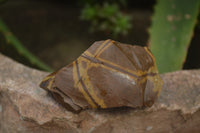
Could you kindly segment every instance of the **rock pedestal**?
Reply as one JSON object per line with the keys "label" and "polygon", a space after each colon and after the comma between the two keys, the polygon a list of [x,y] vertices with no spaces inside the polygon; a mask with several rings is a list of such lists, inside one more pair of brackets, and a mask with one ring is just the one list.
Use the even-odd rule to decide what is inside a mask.
{"label": "rock pedestal", "polygon": [[78,114],[75,114],[68,111],[52,99],[45,90],[39,88],[39,84],[43,77],[45,77],[48,73],[29,68],[18,63],[0,54],[0,133],[45,133],[126,133],[183,133],[200,133],[200,70],[178,71],[161,75],[164,82],[164,86],[162,90],[159,98],[151,108],[141,109],[135,109],[125,108],[102,110],[85,110]]}

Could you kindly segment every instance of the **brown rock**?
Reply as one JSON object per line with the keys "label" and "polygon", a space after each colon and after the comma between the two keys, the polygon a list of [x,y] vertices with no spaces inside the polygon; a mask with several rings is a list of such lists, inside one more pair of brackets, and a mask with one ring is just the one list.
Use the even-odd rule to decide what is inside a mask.
{"label": "brown rock", "polygon": [[0,54],[0,133],[14,133],[18,132],[23,133],[63,133],[96,133],[100,132],[107,133],[134,133],[132,132],[141,133],[181,133],[187,133],[189,132],[196,133],[200,132],[200,70],[180,71],[161,75],[164,82],[164,86],[160,96],[156,103],[151,108],[141,109],[135,109],[125,108],[102,110],[87,110],[83,111],[79,114],[74,114],[68,111],[54,101],[49,94],[38,86],[42,78],[46,76],[48,73],[43,72],[26,67]]}

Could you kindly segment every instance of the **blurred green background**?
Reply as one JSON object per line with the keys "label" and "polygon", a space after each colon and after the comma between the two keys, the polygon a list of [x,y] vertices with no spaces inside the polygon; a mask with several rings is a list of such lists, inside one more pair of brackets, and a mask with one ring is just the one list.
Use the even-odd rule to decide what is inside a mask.
{"label": "blurred green background", "polygon": [[198,20],[199,10],[199,0],[193,0],[189,1],[185,0],[171,0],[167,1],[155,0],[104,0],[100,1],[94,0],[78,0],[74,1],[58,0],[0,0],[0,52],[28,66],[47,71],[52,71],[60,68],[68,64],[74,60],[95,41],[104,40],[110,38],[125,43],[144,46],[149,46],[155,56],[159,70],[161,73],[184,69],[195,69],[200,68],[200,25]]}

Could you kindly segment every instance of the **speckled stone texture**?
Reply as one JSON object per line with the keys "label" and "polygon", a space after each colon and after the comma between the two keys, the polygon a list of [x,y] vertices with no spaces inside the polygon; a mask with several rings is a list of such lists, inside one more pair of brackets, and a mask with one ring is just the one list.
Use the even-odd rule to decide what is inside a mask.
{"label": "speckled stone texture", "polygon": [[183,133],[199,133],[200,131],[200,70],[179,71],[160,75],[165,83],[159,98],[151,108],[141,109],[135,109],[125,108],[102,110],[85,110],[78,114],[71,113],[54,101],[49,94],[38,86],[42,78],[46,76],[48,73],[29,68],[18,63],[0,54],[0,133],[45,133],[126,133]]}

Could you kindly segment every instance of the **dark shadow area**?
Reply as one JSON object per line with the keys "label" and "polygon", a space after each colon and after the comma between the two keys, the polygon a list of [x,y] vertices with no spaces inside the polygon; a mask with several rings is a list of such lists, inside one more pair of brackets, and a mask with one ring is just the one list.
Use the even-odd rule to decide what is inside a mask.
{"label": "dark shadow area", "polygon": [[183,68],[186,69],[199,69],[200,67],[200,43],[199,45],[200,39],[200,28],[195,27],[197,28],[194,31],[194,35],[190,45],[188,51],[187,57]]}

